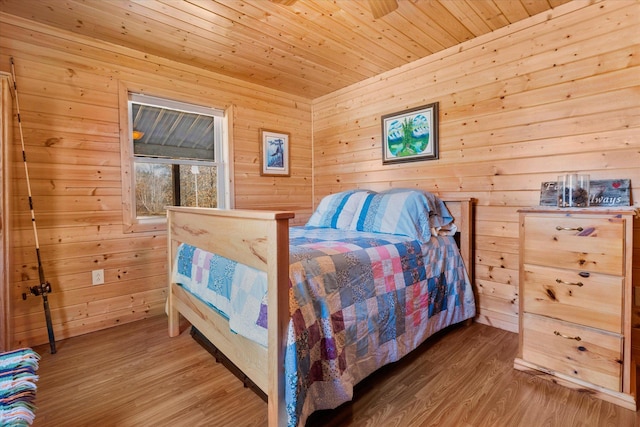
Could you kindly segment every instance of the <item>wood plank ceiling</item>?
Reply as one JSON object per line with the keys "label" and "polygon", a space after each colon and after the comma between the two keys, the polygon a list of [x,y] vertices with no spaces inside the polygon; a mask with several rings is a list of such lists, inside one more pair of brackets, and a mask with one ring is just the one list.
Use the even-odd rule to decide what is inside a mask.
{"label": "wood plank ceiling", "polygon": [[398,0],[398,8],[375,20],[368,0],[106,0],[0,0],[0,11],[112,43],[311,99],[318,97],[539,13],[572,0]]}

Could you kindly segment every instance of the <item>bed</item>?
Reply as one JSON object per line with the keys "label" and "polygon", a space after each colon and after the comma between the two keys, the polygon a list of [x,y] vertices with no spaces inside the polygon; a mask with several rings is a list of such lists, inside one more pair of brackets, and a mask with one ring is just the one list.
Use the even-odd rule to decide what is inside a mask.
{"label": "bed", "polygon": [[[178,335],[181,314],[268,396],[268,426],[304,425],[306,418],[315,410],[332,408],[352,398],[352,386],[377,369],[406,355],[435,332],[475,316],[475,303],[471,286],[471,244],[472,208],[470,199],[441,199],[422,191],[402,189],[378,193],[366,190],[350,190],[325,197],[305,227],[289,227],[292,212],[279,212],[176,207],[168,207],[169,289],[167,305],[170,337]],[[224,296],[213,301],[199,291],[208,286]],[[247,289],[237,291],[226,282],[250,282]],[[237,296],[251,308],[253,314],[244,313],[244,305],[237,304]],[[407,220],[406,211],[413,213]]]}

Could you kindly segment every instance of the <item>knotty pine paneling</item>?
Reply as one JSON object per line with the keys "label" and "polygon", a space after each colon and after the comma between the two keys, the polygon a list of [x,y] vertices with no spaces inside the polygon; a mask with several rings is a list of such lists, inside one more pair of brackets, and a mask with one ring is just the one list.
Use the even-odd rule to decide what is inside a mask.
{"label": "knotty pine paneling", "polygon": [[[478,321],[518,332],[518,208],[539,204],[540,182],[555,180],[558,175],[573,171],[590,174],[592,179],[631,178],[634,201],[640,198],[640,36],[637,27],[640,17],[640,3],[632,0],[606,0],[601,2],[572,2],[396,69],[314,100],[313,104],[315,205],[326,194],[354,187],[379,190],[394,187],[422,188],[444,195],[472,197],[476,200],[474,278],[479,309]],[[441,157],[437,160],[382,166],[380,116],[436,101],[440,103],[439,149]],[[636,255],[634,273],[640,271]]]}
{"label": "knotty pine paneling", "polygon": [[[135,51],[58,30],[0,12],[0,71],[10,72],[10,57],[14,57],[25,142],[44,272],[53,289],[49,299],[56,338],[61,339],[163,313],[167,287],[166,238],[165,232],[127,233],[123,232],[119,107],[118,88],[121,81],[132,87],[154,88],[175,98],[222,108],[233,106],[233,170],[232,183],[236,208],[292,210],[298,214],[297,222],[305,221],[312,209],[311,160],[311,101]],[[12,264],[8,271],[12,313],[13,335],[10,339],[10,347],[31,346],[48,342],[41,298],[30,297],[24,302],[20,295],[38,282],[34,237],[31,226],[20,144],[16,122],[13,145],[9,151],[12,156]],[[291,177],[260,177],[259,153],[261,127],[291,134]],[[105,285],[92,286],[90,272],[95,269],[104,269]]]}
{"label": "knotty pine paneling", "polygon": [[[480,308],[479,321],[510,330],[517,330],[517,208],[538,203],[540,184],[572,169],[590,173],[593,179],[629,177],[638,189],[639,82],[638,3],[631,1],[604,1],[596,4],[573,2],[344,89],[312,102],[113,45],[67,33],[0,13],[0,70],[8,71],[10,55],[16,59],[23,120],[45,271],[55,290],[50,297],[57,337],[72,336],[161,312],[165,281],[162,233],[122,234],[120,153],[117,82],[124,81],[221,106],[234,106],[234,189],[236,207],[295,210],[295,223],[303,223],[312,211],[312,187],[314,205],[327,193],[354,187],[381,189],[404,186],[423,188],[442,194],[455,194],[476,198],[475,279]],[[435,101],[440,101],[440,160],[381,166],[380,115]],[[35,297],[23,303],[18,296],[37,279],[21,163],[13,163],[16,259],[10,273],[16,345],[31,345],[47,341],[39,302]],[[292,178],[259,177],[259,130],[263,128],[289,132],[292,139]],[[90,287],[90,270],[105,268],[106,285]]]}
{"label": "knotty pine paneling", "polygon": [[511,0],[399,1],[397,10],[373,20],[372,6],[376,3],[365,0],[332,1],[314,0],[280,2],[263,0],[233,1],[157,1],[142,0],[118,1],[48,0],[3,0],[2,7],[5,12],[87,36],[101,39],[137,50],[309,98],[315,98],[447,48],[570,1],[566,0]]}

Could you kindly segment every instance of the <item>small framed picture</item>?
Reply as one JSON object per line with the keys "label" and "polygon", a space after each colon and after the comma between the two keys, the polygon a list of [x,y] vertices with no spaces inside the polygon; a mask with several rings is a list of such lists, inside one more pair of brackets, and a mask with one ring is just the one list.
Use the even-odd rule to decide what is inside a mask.
{"label": "small framed picture", "polygon": [[274,131],[262,129],[261,134],[260,154],[261,158],[261,176],[290,176],[290,137],[288,133]]}
{"label": "small framed picture", "polygon": [[382,116],[381,122],[382,126],[382,156],[383,164],[438,159],[438,102]]}

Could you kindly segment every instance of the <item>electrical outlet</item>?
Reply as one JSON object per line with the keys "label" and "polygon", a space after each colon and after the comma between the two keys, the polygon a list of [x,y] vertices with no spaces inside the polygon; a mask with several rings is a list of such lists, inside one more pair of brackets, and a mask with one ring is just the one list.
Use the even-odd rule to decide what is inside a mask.
{"label": "electrical outlet", "polygon": [[92,284],[95,285],[99,285],[104,284],[104,272],[103,268],[98,270],[93,270],[92,273]]}

